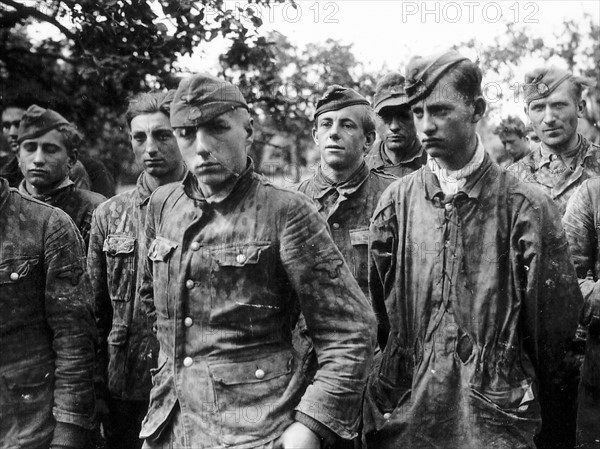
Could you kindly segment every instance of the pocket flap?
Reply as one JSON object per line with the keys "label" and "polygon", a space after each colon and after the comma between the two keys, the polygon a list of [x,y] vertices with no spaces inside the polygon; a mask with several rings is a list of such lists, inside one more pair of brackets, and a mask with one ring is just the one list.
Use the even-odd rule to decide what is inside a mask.
{"label": "pocket flap", "polygon": [[124,325],[118,325],[113,323],[112,328],[108,336],[107,341],[109,345],[117,346],[121,346],[126,343],[128,334],[128,327]]}
{"label": "pocket flap", "polygon": [[238,245],[226,247],[221,247],[211,250],[211,255],[217,262],[221,266],[225,266],[242,267],[246,265],[258,263],[262,252],[270,248],[270,242],[253,242],[243,245]]}
{"label": "pocket flap", "polygon": [[103,251],[107,253],[108,255],[113,256],[121,254],[130,254],[134,252],[136,238],[124,235],[108,235],[105,240],[103,246]]}
{"label": "pocket flap", "polygon": [[233,362],[221,364],[209,364],[209,369],[214,381],[226,385],[248,384],[262,382],[284,375],[291,373],[294,368],[294,359],[292,355],[287,353],[278,353],[265,358],[243,362]]}
{"label": "pocket flap", "polygon": [[35,266],[39,263],[39,257],[35,256],[27,257],[29,256],[23,256],[21,257],[17,257],[6,259],[0,263],[0,284],[15,283],[29,274],[30,274],[31,268]]}
{"label": "pocket flap", "polygon": [[177,243],[171,241],[163,237],[157,236],[150,246],[148,254],[148,257],[153,261],[165,262],[173,251],[178,247]]}
{"label": "pocket flap", "polygon": [[349,231],[351,244],[354,246],[359,245],[368,245],[369,237],[369,227],[360,227],[362,228],[353,229]]}

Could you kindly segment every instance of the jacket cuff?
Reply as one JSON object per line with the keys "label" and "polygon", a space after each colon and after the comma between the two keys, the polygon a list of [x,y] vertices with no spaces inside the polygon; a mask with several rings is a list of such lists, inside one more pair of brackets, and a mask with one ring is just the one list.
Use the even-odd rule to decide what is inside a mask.
{"label": "jacket cuff", "polygon": [[312,431],[316,433],[323,441],[323,447],[329,447],[333,445],[338,437],[335,433],[326,426],[313,418],[297,410],[295,413],[294,420],[304,425]]}
{"label": "jacket cuff", "polygon": [[51,446],[58,446],[68,448],[78,448],[85,447],[89,436],[89,431],[76,425],[69,423],[57,422],[55,428]]}

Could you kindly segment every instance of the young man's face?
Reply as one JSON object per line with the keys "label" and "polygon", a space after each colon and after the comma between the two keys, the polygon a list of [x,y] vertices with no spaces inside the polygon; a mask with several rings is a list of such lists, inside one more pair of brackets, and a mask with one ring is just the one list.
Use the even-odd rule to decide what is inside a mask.
{"label": "young man's face", "polygon": [[504,147],[514,160],[518,160],[522,158],[531,151],[526,137],[520,137],[515,133],[500,134],[500,139],[503,143]]}
{"label": "young man's face", "polygon": [[253,131],[252,122],[246,110],[241,108],[223,114],[204,124],[194,127],[176,128],[175,134],[185,162],[188,168],[196,175],[203,191],[207,196],[219,191],[235,179],[246,167],[247,150],[253,140]]}
{"label": "young man's face", "polygon": [[582,101],[577,101],[574,97],[571,84],[568,82],[563,82],[547,97],[530,102],[526,108],[526,112],[528,116],[535,133],[547,147],[558,152],[570,149],[577,138],[577,130],[578,118],[583,117],[584,105]]}
{"label": "young man's face", "polygon": [[17,142],[19,125],[22,118],[26,111],[23,109],[16,107],[8,107],[2,111],[2,122],[3,132],[10,144],[12,149],[15,153],[19,150],[19,146]]}
{"label": "young man's face", "polygon": [[131,120],[130,127],[130,135],[132,147],[137,164],[143,167],[146,172],[152,176],[159,178],[167,177],[175,173],[181,167],[182,157],[168,117],[163,112],[156,112],[154,113],[138,115]]}
{"label": "young man's face", "polygon": [[381,109],[378,113],[379,120],[377,126],[377,132],[387,149],[395,153],[401,154],[403,151],[408,150],[416,138],[416,131],[411,110],[409,106],[389,106]]}
{"label": "young man's face", "polygon": [[67,177],[70,169],[75,163],[77,159],[75,151],[69,156],[63,137],[59,130],[52,130],[40,136],[35,138],[24,140],[20,145],[18,155],[21,170],[27,183],[36,188],[38,192],[42,193],[53,188]]}
{"label": "young man's face", "polygon": [[361,163],[364,155],[374,140],[374,133],[365,134],[362,122],[362,117],[364,113],[364,105],[354,105],[338,110],[325,112],[317,117],[316,129],[313,129],[313,138],[319,149],[322,163],[335,171],[342,171],[356,167]]}
{"label": "young man's face", "polygon": [[467,153],[473,149],[469,147],[476,137],[476,124],[481,118],[481,114],[475,111],[475,105],[468,103],[449,81],[448,76],[444,76],[437,84],[427,98],[416,103],[412,107],[415,125],[423,147],[430,156],[440,159],[451,167],[455,167],[459,162],[464,160]]}
{"label": "young man's face", "polygon": [[527,139],[530,151],[534,151],[534,149],[538,146],[541,141],[539,137],[535,134],[535,131],[531,131],[527,133],[526,138]]}

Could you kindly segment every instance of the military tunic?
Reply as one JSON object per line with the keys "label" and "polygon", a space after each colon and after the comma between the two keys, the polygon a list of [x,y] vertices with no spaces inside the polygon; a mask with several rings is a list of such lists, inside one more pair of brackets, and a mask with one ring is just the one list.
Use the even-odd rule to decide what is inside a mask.
{"label": "military tunic", "polygon": [[420,143],[417,139],[414,145],[408,152],[415,153],[413,157],[405,161],[395,164],[390,160],[385,151],[385,143],[378,138],[373,145],[370,151],[365,157],[368,167],[375,170],[390,174],[398,178],[403,177],[417,170],[427,162],[427,155]]}
{"label": "military tunic", "polygon": [[[209,201],[200,193],[195,176],[190,175],[181,183],[158,188],[151,197],[147,215],[146,238],[149,245],[147,262],[140,294],[157,326],[160,349],[157,369],[153,371],[153,385],[149,411],[142,428],[141,437],[160,442],[164,429],[181,436],[177,444],[187,448],[244,448],[267,447],[296,419],[314,421],[347,440],[357,435],[361,397],[372,352],[371,338],[374,322],[370,307],[330,236],[325,222],[307,197],[276,187],[255,173],[251,165],[239,176],[232,192],[219,201]],[[320,365],[312,384],[303,392],[301,365],[291,343],[291,321],[296,300],[300,305],[313,339]],[[165,444],[157,447],[168,447],[173,437],[168,435]]]}
{"label": "military tunic", "polygon": [[93,386],[94,345],[95,333],[89,280],[85,270],[85,257],[82,240],[72,222],[65,213],[11,189],[5,180],[0,180],[0,318],[0,448],[47,448],[51,443],[83,448],[86,430],[93,428],[95,404]]}

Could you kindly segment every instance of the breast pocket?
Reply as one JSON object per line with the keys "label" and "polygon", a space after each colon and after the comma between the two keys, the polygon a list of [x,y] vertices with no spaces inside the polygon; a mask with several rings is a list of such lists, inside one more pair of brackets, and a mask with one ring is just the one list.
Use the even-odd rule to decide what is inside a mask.
{"label": "breast pocket", "polygon": [[[10,321],[10,316],[23,318],[27,317],[34,307],[39,307],[39,304],[33,302],[34,296],[41,291],[41,286],[43,285],[42,266],[39,256],[9,256],[0,262],[0,295],[4,304],[4,310],[10,311],[10,315],[3,318]],[[32,301],[23,301],[23,297],[28,297]],[[43,296],[36,295],[41,299]],[[28,309],[30,312],[23,312]]]}
{"label": "breast pocket", "polygon": [[266,319],[280,313],[280,299],[273,287],[274,273],[274,262],[275,252],[269,242],[252,242],[245,244],[223,246],[210,249],[211,261],[210,283],[211,297],[211,305],[210,320],[211,324],[220,323],[250,323]]}
{"label": "breast pocket", "polygon": [[136,243],[135,237],[124,235],[108,235],[104,242],[103,249],[105,253],[107,262],[107,275],[108,288],[111,301],[122,302],[126,302],[131,301],[133,297],[136,274],[136,259],[135,255]]}
{"label": "breast pocket", "polygon": [[[153,275],[154,297],[155,306],[158,313],[166,317],[170,317],[169,307],[171,307],[171,302],[169,299],[170,293],[169,289],[171,282],[171,271],[170,262],[174,253],[178,246],[177,243],[163,237],[157,236],[152,242],[148,250],[148,257],[153,263]],[[172,280],[175,282],[176,278]]]}

